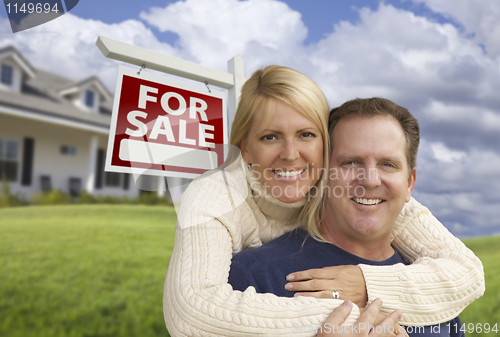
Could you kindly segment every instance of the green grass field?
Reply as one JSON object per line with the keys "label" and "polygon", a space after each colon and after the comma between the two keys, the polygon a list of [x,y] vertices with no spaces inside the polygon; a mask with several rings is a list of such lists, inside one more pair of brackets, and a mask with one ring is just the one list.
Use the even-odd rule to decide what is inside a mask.
{"label": "green grass field", "polygon": [[162,336],[168,336],[163,319],[162,306],[163,283],[173,244],[175,221],[176,217],[174,209],[169,207],[126,205],[94,205],[90,206],[44,206],[0,209],[0,336],[13,337],[49,337]]}
{"label": "green grass field", "polygon": [[[162,311],[162,295],[164,278],[174,241],[175,211],[170,207],[129,205],[72,205],[68,206],[36,206],[0,209],[0,336],[18,337],[103,337],[168,336],[164,323]],[[500,236],[465,240],[466,244],[482,259],[485,269],[487,290],[485,296],[471,305],[460,315],[463,323],[500,323]]]}
{"label": "green grass field", "polygon": [[[484,330],[481,334],[477,332],[478,324],[484,327],[486,323],[493,327],[496,323],[499,333],[491,333],[487,335],[500,335],[500,236],[490,236],[488,237],[475,238],[464,240],[464,243],[481,259],[484,268],[486,289],[485,294],[478,300],[469,305],[460,315],[461,321],[470,329],[471,333],[467,330],[467,336],[476,336],[485,335]],[[475,325],[474,329],[471,325]]]}

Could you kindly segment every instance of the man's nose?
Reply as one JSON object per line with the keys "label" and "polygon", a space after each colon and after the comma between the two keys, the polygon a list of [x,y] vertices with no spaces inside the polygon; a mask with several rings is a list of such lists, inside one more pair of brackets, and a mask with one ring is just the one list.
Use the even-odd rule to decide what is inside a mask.
{"label": "man's nose", "polygon": [[378,169],[374,167],[364,167],[365,172],[362,172],[365,174],[359,175],[358,176],[358,183],[368,189],[373,189],[381,185],[380,175]]}

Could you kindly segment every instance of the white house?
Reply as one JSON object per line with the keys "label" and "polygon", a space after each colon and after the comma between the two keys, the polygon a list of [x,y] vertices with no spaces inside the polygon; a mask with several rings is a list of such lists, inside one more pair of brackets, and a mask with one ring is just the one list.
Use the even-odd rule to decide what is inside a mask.
{"label": "white house", "polygon": [[[54,189],[59,189],[73,195],[84,189],[94,195],[106,195],[136,197],[140,192],[130,174],[104,172],[104,163],[111,117],[113,97],[98,78],[94,76],[77,82],[43,70],[34,68],[15,47],[10,46],[0,49],[0,177],[5,174],[13,193],[19,193],[29,199],[32,193]],[[161,185],[159,178],[153,178],[158,181],[151,183]]]}

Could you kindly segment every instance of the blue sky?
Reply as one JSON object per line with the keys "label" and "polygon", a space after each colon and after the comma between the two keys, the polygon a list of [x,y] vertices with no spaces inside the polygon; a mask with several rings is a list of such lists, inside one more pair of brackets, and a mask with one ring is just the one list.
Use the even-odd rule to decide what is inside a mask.
{"label": "blue sky", "polygon": [[[368,7],[374,9],[378,8],[379,2],[375,0],[354,0],[342,1],[336,0],[332,1],[326,0],[287,0],[282,2],[286,3],[290,8],[299,12],[302,16],[302,20],[308,28],[308,35],[306,40],[306,44],[318,41],[333,30],[333,24],[342,21],[356,22],[360,20],[356,8]],[[133,0],[107,0],[103,1],[93,0],[80,0],[78,4],[70,13],[85,19],[90,19],[102,21],[110,24],[115,23],[119,23],[132,18],[138,18],[141,12],[146,11],[152,7],[164,7],[170,4],[177,2],[177,0],[143,0],[139,1]],[[442,22],[450,22],[449,18],[447,18],[439,13],[433,12],[424,5],[410,1],[392,0],[386,0],[385,3],[394,5],[411,11],[419,15],[424,15],[429,18]],[[178,36],[172,33],[162,33],[157,30],[154,32],[166,42],[174,43]],[[0,7],[0,15],[6,18],[6,12],[5,7]]]}
{"label": "blue sky", "polygon": [[297,69],[315,80],[325,92],[332,107],[356,97],[382,96],[408,108],[420,122],[422,139],[417,163],[418,175],[414,196],[425,205],[455,234],[464,237],[500,233],[500,19],[500,0],[388,0],[381,2],[374,0],[326,1],[306,0],[216,0],[154,1],[82,0],[70,13],[41,26],[13,34],[6,18],[5,7],[0,12],[0,46],[14,44],[34,66],[77,79],[97,74],[109,88],[114,88],[118,62],[104,58],[95,46],[97,36],[102,35],[226,71],[226,62],[238,52],[244,59],[246,76],[259,67],[270,64],[281,64]]}
{"label": "blue sky", "polygon": [[[301,13],[303,21],[308,29],[307,44],[319,41],[326,33],[330,33],[333,28],[333,24],[342,21],[346,21],[357,22],[359,18],[356,8],[368,7],[374,9],[378,8],[378,1],[370,0],[350,0],[346,1],[332,0],[288,0],[282,2],[286,3],[290,8]],[[177,2],[176,0],[165,0],[161,1],[155,0],[129,1],[113,0],[100,1],[94,0],[80,0],[78,6],[73,9],[72,13],[80,17],[88,19],[100,20],[109,23],[118,23],[128,19],[138,17],[140,12],[145,11],[152,7],[164,7],[169,4]],[[422,4],[417,4],[410,1],[391,0],[384,3],[394,4],[401,8],[408,9],[421,15],[425,15],[441,22],[448,21],[445,17],[431,11]],[[165,40],[172,43],[177,39],[177,34],[165,34]],[[115,10],[119,6],[120,10]]]}

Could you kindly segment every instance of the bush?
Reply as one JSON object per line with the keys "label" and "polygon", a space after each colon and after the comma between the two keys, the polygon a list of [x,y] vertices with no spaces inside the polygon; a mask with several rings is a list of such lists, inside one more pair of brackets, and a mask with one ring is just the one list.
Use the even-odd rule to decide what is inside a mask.
{"label": "bush", "polygon": [[171,200],[166,196],[160,197],[157,193],[153,193],[143,192],[143,193],[139,194],[139,196],[132,200],[132,203],[136,204],[151,205],[167,205],[172,206],[173,204]]}
{"label": "bush", "polygon": [[86,204],[94,203],[105,204],[131,204],[154,205],[173,205],[170,199],[166,196],[160,197],[155,193],[150,193],[146,192],[140,193],[137,197],[133,198],[129,198],[126,196],[121,197],[115,196],[103,195],[93,196],[85,192],[81,192],[77,203]]}
{"label": "bush", "polygon": [[67,204],[71,204],[72,200],[71,196],[58,189],[55,189],[47,192],[43,192],[39,194],[34,194],[32,200],[34,205],[48,205]]}
{"label": "bush", "polygon": [[84,190],[80,191],[77,199],[79,204],[94,204],[98,202],[97,198],[91,194],[86,191],[87,190]]}
{"label": "bush", "polygon": [[119,204],[123,203],[123,200],[127,200],[127,198],[123,198],[116,196],[102,195],[100,195],[96,197],[97,199],[97,203],[104,204]]}
{"label": "bush", "polygon": [[4,207],[19,206],[26,205],[27,203],[25,199],[21,196],[19,194],[15,195],[12,195],[7,179],[5,174],[2,174],[2,184],[0,192],[0,208]]}
{"label": "bush", "polygon": [[[80,191],[77,198],[73,199],[70,195],[58,189],[55,189],[50,191],[38,193],[32,196],[32,204],[37,205],[55,205],[76,203],[81,204],[131,204],[154,205],[172,206],[173,204],[169,197],[165,195],[162,197],[158,196],[157,193],[145,192],[141,192],[136,198],[130,198],[126,196],[121,197],[117,196],[101,195],[95,196],[84,190]],[[19,195],[12,195],[12,194],[8,183],[4,175],[2,178],[2,185],[0,191],[0,208],[5,207],[27,205],[28,203],[24,198]]]}

